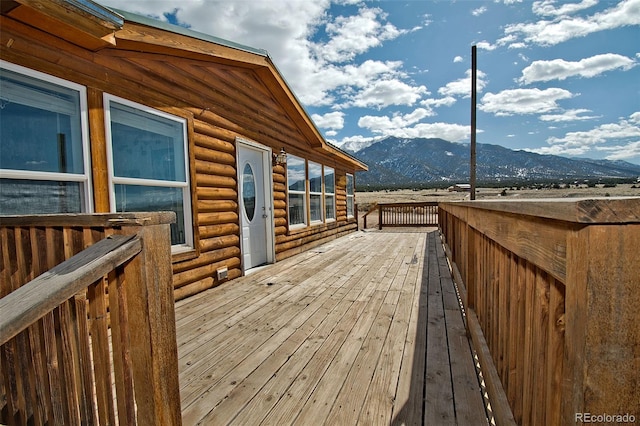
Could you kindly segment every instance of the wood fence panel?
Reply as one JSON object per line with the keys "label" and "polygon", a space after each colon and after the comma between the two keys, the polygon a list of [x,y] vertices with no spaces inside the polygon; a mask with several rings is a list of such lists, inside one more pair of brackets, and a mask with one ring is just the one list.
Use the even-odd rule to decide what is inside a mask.
{"label": "wood fence panel", "polygon": [[501,380],[498,398],[503,391],[516,424],[525,425],[573,424],[581,413],[615,413],[637,415],[640,411],[640,401],[634,396],[633,384],[640,382],[640,370],[637,357],[628,357],[640,340],[639,328],[628,326],[640,322],[637,266],[640,261],[640,199],[601,200],[525,201],[521,203],[487,202],[444,203],[440,205],[439,227],[450,249],[451,260],[468,290],[465,306],[478,321],[491,354],[492,364]]}
{"label": "wood fence panel", "polygon": [[[150,418],[154,424],[180,425],[181,421],[177,379],[177,351],[173,313],[169,227],[174,214],[156,213],[136,213],[119,215],[75,215],[7,217],[0,222],[0,273],[1,281],[0,354],[0,424],[147,424]],[[154,250],[156,254],[148,254],[144,262],[154,271],[145,273],[144,279],[134,279],[136,264],[128,258],[138,259],[146,250]],[[152,300],[153,309],[132,304],[128,294],[134,292]],[[155,370],[148,380],[136,380],[142,368]],[[136,340],[133,331],[147,330],[151,340]],[[143,351],[153,355],[148,363],[135,362]],[[147,236],[144,244],[132,237],[139,233]],[[114,232],[133,235],[103,239]],[[149,227],[157,227],[155,233],[144,233]],[[154,398],[147,399],[149,389],[154,389]],[[156,312],[152,319],[148,319],[147,312]]]}

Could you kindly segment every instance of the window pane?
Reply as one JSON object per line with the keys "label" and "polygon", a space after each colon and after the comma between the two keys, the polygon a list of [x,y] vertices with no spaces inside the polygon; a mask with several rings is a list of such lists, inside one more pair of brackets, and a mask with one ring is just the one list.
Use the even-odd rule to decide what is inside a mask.
{"label": "window pane", "polygon": [[347,200],[347,215],[349,216],[353,216],[354,214],[354,201],[353,197],[348,197]]}
{"label": "window pane", "polygon": [[289,155],[287,159],[287,170],[288,184],[289,190],[300,191],[306,191],[305,180],[306,180],[305,169],[305,160],[291,155]]}
{"label": "window pane", "polygon": [[2,179],[0,183],[0,215],[32,214],[77,213],[82,212],[83,200],[82,184],[78,182],[63,182],[28,180]]}
{"label": "window pane", "polygon": [[335,197],[332,195],[327,195],[325,198],[325,215],[326,219],[335,219]]}
{"label": "window pane", "polygon": [[326,167],[325,168],[325,192],[328,193],[335,193],[335,173],[334,169]]}
{"label": "window pane", "polygon": [[310,192],[315,192],[322,193],[322,167],[318,164],[309,162],[309,174]]}
{"label": "window pane", "polygon": [[184,138],[184,126],[182,122],[176,121],[111,101],[110,106],[114,176],[121,177],[186,182]]}
{"label": "window pane", "polygon": [[80,95],[78,91],[23,75],[4,69],[0,69],[0,154],[0,168],[7,169],[50,172],[84,174],[84,167],[80,112]]}
{"label": "window pane", "polygon": [[183,188],[161,187],[130,185],[119,185],[115,185],[116,211],[121,212],[160,211],[175,211],[177,218],[177,223],[171,224],[171,241],[172,245],[181,244],[186,244],[185,231]]}
{"label": "window pane", "polygon": [[242,177],[242,192],[244,211],[250,223],[253,220],[255,212],[256,197],[255,186],[255,181],[253,171],[249,163],[248,162],[245,166]]}
{"label": "window pane", "polygon": [[304,194],[293,194],[289,193],[289,217],[290,225],[302,224],[306,223],[305,216],[305,210],[304,208],[305,198]]}
{"label": "window pane", "polygon": [[310,197],[310,215],[311,221],[322,221],[322,195],[316,195],[312,194]]}
{"label": "window pane", "polygon": [[348,195],[354,195],[354,184],[353,175],[347,174],[346,177],[347,177],[347,181],[346,190]]}

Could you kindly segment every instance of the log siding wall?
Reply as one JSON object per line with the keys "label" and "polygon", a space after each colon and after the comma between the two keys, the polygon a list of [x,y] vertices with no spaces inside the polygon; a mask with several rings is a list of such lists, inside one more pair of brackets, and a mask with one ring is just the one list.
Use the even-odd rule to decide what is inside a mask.
{"label": "log siding wall", "polygon": [[[0,16],[0,55],[3,60],[83,85],[87,89],[94,211],[109,212],[109,194],[103,94],[115,95],[187,119],[188,128],[195,252],[173,256],[174,287],[176,300],[217,285],[216,270],[221,267],[228,267],[228,280],[242,275],[236,163],[236,140],[240,138],[255,141],[278,152],[281,148],[297,156],[334,168],[336,175],[336,221],[289,232],[287,216],[286,168],[279,166],[272,167],[276,260],[280,260],[331,239],[357,229],[356,218],[346,218],[346,173],[354,173],[353,165],[314,146],[305,135],[310,133],[304,121],[292,115],[293,107],[282,103],[281,81],[267,72],[268,58],[262,58],[264,67],[254,63],[217,59],[183,48],[170,47],[200,42],[187,37],[128,22],[116,35],[116,47],[93,52],[5,16]],[[259,62],[260,55],[253,55],[250,59]]]}

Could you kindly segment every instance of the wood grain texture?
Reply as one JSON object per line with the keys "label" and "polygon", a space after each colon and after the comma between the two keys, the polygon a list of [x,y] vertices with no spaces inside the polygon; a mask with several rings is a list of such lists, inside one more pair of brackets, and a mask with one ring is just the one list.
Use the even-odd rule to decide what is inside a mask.
{"label": "wood grain texture", "polygon": [[[372,232],[349,234],[248,275],[177,302],[176,315],[182,406],[184,424],[357,424],[378,425],[422,423],[424,415],[444,406],[454,424],[475,425],[486,421],[483,402],[456,294],[439,239],[434,231],[410,233],[386,233]],[[428,322],[427,306],[439,307],[441,315]],[[433,397],[424,401],[426,385],[433,389]],[[372,246],[385,246],[385,252],[370,250]],[[449,398],[442,396],[442,389],[448,389]],[[453,371],[447,377],[436,371]],[[429,293],[429,278],[434,292]],[[427,346],[428,335],[432,346]]]}
{"label": "wood grain texture", "polygon": [[[286,85],[275,67],[263,53],[239,50],[197,38],[129,21],[114,36],[115,45],[94,51],[72,41],[60,39],[54,26],[39,28],[35,19],[30,26],[3,14],[0,23],[0,54],[7,61],[85,86],[88,94],[90,144],[94,209],[100,213],[110,210],[106,128],[103,95],[108,94],[124,98],[185,119],[187,123],[189,161],[195,247],[192,252],[174,255],[172,260],[181,271],[187,264],[199,269],[202,262],[191,262],[206,254],[212,243],[206,239],[239,236],[239,223],[228,216],[237,215],[238,191],[236,164],[236,140],[240,138],[256,142],[276,152],[283,148],[289,153],[335,168],[336,175],[336,220],[333,237],[356,230],[356,219],[346,217],[346,202],[343,195],[346,174],[366,167],[360,162],[329,146]],[[308,227],[309,234],[290,233],[286,222],[287,212],[286,170],[281,166],[273,166],[273,174],[276,225],[273,230],[275,236],[286,239],[286,245],[276,245],[276,259],[282,259],[326,241],[328,223]],[[235,268],[236,253],[231,254],[222,264],[229,269]],[[176,289],[192,283],[176,277]],[[203,276],[205,270],[193,271],[193,276]],[[177,294],[183,297],[193,294],[183,290]],[[32,11],[21,5],[17,10]]]}
{"label": "wood grain texture", "polygon": [[[508,202],[445,203],[440,206],[440,227],[451,249],[451,259],[465,270],[470,291],[467,297],[470,314],[478,317],[478,335],[486,340],[488,355],[480,359],[494,367],[516,423],[526,425],[575,423],[575,413],[612,412],[638,412],[638,400],[631,389],[638,380],[637,357],[633,355],[638,342],[637,327],[628,327],[640,319],[636,307],[639,302],[635,289],[638,283],[638,198],[588,200],[539,200],[516,204]],[[501,409],[505,399],[491,403],[496,408]]]}

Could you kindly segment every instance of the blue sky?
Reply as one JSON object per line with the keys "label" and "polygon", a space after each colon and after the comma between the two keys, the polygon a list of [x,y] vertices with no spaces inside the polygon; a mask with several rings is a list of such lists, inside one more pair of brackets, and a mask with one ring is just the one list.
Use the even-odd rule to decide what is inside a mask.
{"label": "blue sky", "polygon": [[470,91],[471,45],[478,46],[478,81],[477,142],[572,157],[617,159],[640,163],[640,0],[605,1],[587,0],[569,2],[500,0],[490,1],[383,1],[369,2],[345,0],[101,0],[103,4],[179,24],[201,32],[257,48],[265,49],[328,141],[345,148],[358,149],[384,137],[437,137],[466,144],[470,139]]}

